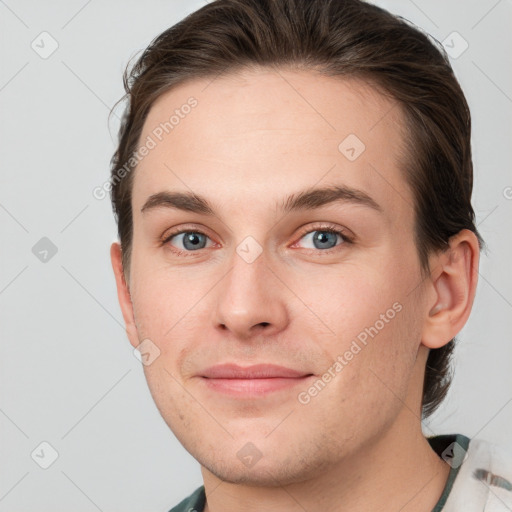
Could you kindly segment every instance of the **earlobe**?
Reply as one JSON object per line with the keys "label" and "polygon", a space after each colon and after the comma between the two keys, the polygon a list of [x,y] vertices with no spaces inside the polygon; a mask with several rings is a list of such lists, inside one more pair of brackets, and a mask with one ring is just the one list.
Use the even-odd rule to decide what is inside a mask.
{"label": "earlobe", "polygon": [[435,298],[434,302],[429,304],[422,334],[422,344],[432,349],[439,348],[445,345],[461,331],[469,316],[473,303],[476,290],[478,272],[479,252],[478,240],[473,232],[465,229],[450,239],[450,247],[442,253],[436,256],[431,268],[435,274],[429,284]]}
{"label": "earlobe", "polygon": [[118,299],[125,323],[126,332],[130,342],[135,349],[139,344],[138,335],[135,322],[132,302],[128,284],[126,282],[123,270],[122,261],[122,255],[120,243],[114,242],[111,246],[110,253],[112,266],[116,282]]}

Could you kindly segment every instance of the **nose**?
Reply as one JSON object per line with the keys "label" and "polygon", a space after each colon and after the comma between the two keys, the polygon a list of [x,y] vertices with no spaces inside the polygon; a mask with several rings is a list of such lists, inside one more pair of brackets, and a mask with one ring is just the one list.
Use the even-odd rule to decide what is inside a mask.
{"label": "nose", "polygon": [[235,338],[243,340],[249,340],[256,335],[264,334],[269,336],[285,329],[289,319],[287,308],[287,301],[286,288],[276,276],[275,271],[269,267],[266,255],[264,251],[254,261],[246,260],[235,251],[231,260],[231,269],[216,288],[217,296],[214,321],[217,328],[229,332]]}

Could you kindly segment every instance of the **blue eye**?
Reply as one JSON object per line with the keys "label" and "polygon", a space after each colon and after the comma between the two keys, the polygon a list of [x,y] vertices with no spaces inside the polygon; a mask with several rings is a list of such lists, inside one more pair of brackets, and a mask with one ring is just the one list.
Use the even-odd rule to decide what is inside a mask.
{"label": "blue eye", "polygon": [[[203,233],[196,231],[183,231],[170,235],[164,242],[164,244],[170,242],[173,238],[181,237],[181,242],[186,252],[187,251],[194,251],[205,248],[208,237]],[[183,252],[180,247],[176,248],[181,252]]]}
{"label": "blue eye", "polygon": [[[327,249],[331,249],[347,241],[348,240],[341,231],[333,229],[327,229],[324,228],[310,231],[304,235],[301,239],[308,239],[313,245],[312,249]],[[337,242],[339,238],[342,241],[338,244]]]}
{"label": "blue eye", "polygon": [[[299,240],[307,239],[312,246],[305,249],[316,250],[319,252],[326,252],[346,243],[351,243],[352,239],[346,235],[344,231],[330,227],[319,227],[319,228],[305,232]],[[196,251],[207,248],[207,244],[210,239],[206,234],[200,231],[190,230],[184,230],[172,233],[162,241],[163,246],[168,244],[173,247],[173,251],[179,255],[187,256]],[[176,238],[183,247],[177,246],[171,241]]]}

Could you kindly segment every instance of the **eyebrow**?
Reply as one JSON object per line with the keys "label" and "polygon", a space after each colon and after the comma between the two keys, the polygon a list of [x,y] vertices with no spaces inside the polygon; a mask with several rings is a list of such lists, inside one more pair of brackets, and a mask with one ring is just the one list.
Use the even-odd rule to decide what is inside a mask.
{"label": "eyebrow", "polygon": [[[362,205],[383,213],[381,206],[367,194],[360,190],[344,186],[330,186],[330,187],[307,189],[291,195],[276,206],[284,213],[307,210],[313,210],[337,202],[343,202]],[[215,209],[206,198],[191,192],[175,192],[163,191],[154,194],[149,197],[141,209],[141,213],[160,208],[168,208],[197,213],[209,216],[215,216]]]}

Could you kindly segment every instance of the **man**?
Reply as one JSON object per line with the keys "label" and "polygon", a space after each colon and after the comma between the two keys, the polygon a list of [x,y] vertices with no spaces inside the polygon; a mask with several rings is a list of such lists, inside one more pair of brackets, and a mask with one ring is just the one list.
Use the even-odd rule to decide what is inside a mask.
{"label": "man", "polygon": [[125,79],[129,101],[112,164],[112,198],[121,241],[110,248],[119,299],[130,343],[140,350],[150,391],[165,422],[201,466],[204,484],[172,511],[352,511],[509,510],[512,504],[510,463],[493,445],[461,435],[424,437],[420,421],[437,409],[449,387],[449,360],[455,337],[468,319],[475,294],[481,240],[474,223],[469,108],[447,60],[423,33],[376,7],[356,0],[215,0],[156,38]]}

